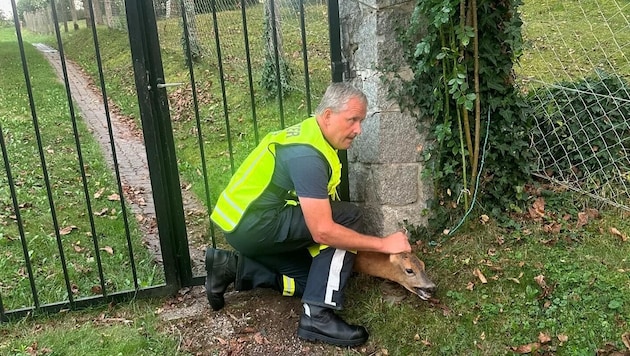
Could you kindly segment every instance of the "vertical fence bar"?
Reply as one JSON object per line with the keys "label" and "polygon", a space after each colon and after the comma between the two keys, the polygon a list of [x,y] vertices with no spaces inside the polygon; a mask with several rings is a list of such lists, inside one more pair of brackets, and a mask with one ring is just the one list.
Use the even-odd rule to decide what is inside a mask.
{"label": "vertical fence bar", "polygon": [[[196,84],[194,72],[193,61],[191,50],[190,37],[187,18],[187,14],[184,3],[182,1],[181,6],[183,25],[186,53],[192,92],[196,126],[198,143],[202,168],[207,214],[210,216],[212,208],[210,197],[210,189],[208,179],[207,168],[203,136],[203,132],[201,124],[198,101]],[[210,232],[212,247],[216,249],[216,243],[214,231],[214,225],[210,221]]]}
{"label": "vertical fence bar", "polygon": [[[8,185],[10,190],[14,212],[15,214],[23,252],[29,280],[34,305],[38,310],[40,304],[34,277],[27,241],[18,201],[11,169],[3,131],[2,127],[0,122],[0,148],[2,152],[5,169],[7,176]],[[14,9],[14,16],[17,22],[17,13]],[[4,308],[0,302],[0,308],[2,309],[4,315]]]}
{"label": "vertical fence bar", "polygon": [[[344,66],[342,58],[341,45],[341,39],[339,15],[339,5],[338,0],[328,0],[329,39],[330,45],[331,66],[332,78],[332,82],[342,82],[343,78]],[[341,182],[339,186],[339,194],[341,199],[345,201],[350,201],[349,186],[348,167],[347,150],[339,150],[338,155],[342,164],[341,178]]]}
{"label": "vertical fence bar", "polygon": [[217,52],[217,61],[219,72],[219,77],[221,86],[223,106],[224,115],[226,126],[230,160],[231,169],[231,173],[235,174],[235,167],[233,153],[233,147],[232,143],[227,103],[227,99],[224,72],[222,58],[221,45],[220,41],[216,9],[216,0],[211,0],[211,7],[213,22],[213,27],[215,38],[215,44]]}
{"label": "vertical fence bar", "polygon": [[188,285],[192,279],[192,271],[188,246],[181,191],[166,89],[157,85],[165,83],[155,15],[152,0],[127,0],[125,4],[136,87],[153,193],[158,229],[167,285],[175,291],[182,285]]}
{"label": "vertical fence bar", "polygon": [[[132,270],[132,274],[134,281],[134,289],[139,289],[137,272],[131,238],[131,234],[123,188],[122,183],[121,176],[113,131],[113,127],[109,108],[109,104],[104,77],[102,61],[94,13],[94,9],[92,0],[88,0],[89,14],[90,21],[96,60],[99,76],[99,83],[103,100],[104,112],[105,112],[113,166],[114,166],[118,192],[120,198],[121,210],[127,243],[128,253]],[[98,248],[97,250],[97,256],[100,255]]]}
{"label": "vertical fence bar", "polygon": [[281,129],[285,128],[284,112],[283,103],[283,91],[280,72],[281,72],[280,63],[280,54],[278,50],[279,40],[278,35],[279,37],[276,21],[275,0],[269,0],[270,13],[269,13],[271,24],[272,40],[273,38],[274,64],[276,69],[276,73],[277,97],[280,117]]}
{"label": "vertical fence bar", "polygon": [[63,72],[64,82],[70,115],[77,154],[78,163],[81,176],[83,190],[86,201],[86,205],[93,243],[101,287],[103,295],[107,295],[105,281],[95,225],[94,217],[90,197],[90,195],[82,152],[77,123],[72,97],[66,64],[63,45],[57,20],[57,16],[56,7],[53,0],[51,1],[52,12],[57,43],[59,50],[61,67]]}
{"label": "vertical fence bar", "polygon": [[256,110],[255,93],[254,89],[252,69],[251,64],[251,58],[247,24],[246,7],[245,0],[240,0],[241,8],[244,41],[244,45],[246,56],[248,76],[248,82],[250,90],[250,98],[252,113],[253,124],[255,137],[255,143],[258,144],[259,142],[259,134],[257,120]]}
{"label": "vertical fence bar", "polygon": [[36,110],[28,66],[22,36],[20,29],[20,24],[16,14],[15,3],[12,1],[15,23],[15,27],[20,51],[23,70],[31,114],[34,131],[38,147],[38,152],[42,170],[53,226],[56,241],[67,293],[70,304],[74,305],[74,300],[62,242],[59,227],[49,174],[48,173],[46,160],[44,152],[38,117]]}
{"label": "vertical fence bar", "polygon": [[299,4],[300,12],[299,16],[300,20],[300,29],[302,44],[302,48],[304,68],[304,74],[306,97],[306,107],[308,116],[312,115],[311,99],[310,86],[310,79],[308,61],[307,43],[306,34],[305,24],[304,5],[304,0],[299,0]]}

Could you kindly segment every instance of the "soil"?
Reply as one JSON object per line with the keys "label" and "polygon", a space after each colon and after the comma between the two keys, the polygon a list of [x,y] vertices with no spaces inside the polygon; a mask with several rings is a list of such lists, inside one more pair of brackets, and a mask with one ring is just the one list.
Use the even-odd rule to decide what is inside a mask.
{"label": "soil", "polygon": [[194,355],[339,355],[356,354],[379,355],[386,354],[370,343],[353,348],[343,348],[325,344],[305,341],[298,338],[296,333],[301,307],[300,298],[289,298],[280,296],[276,291],[261,289],[244,292],[226,292],[226,307],[216,312],[210,308],[206,299],[204,286],[180,291],[179,295],[166,301],[158,312],[164,322],[164,330],[180,340],[179,350]]}

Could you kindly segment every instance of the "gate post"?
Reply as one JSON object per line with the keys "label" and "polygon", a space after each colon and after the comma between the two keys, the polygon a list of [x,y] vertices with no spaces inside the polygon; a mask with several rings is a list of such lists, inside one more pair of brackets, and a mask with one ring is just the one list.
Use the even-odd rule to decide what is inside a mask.
{"label": "gate post", "polygon": [[182,286],[191,284],[192,271],[187,239],[182,198],[166,89],[158,88],[158,84],[165,84],[155,15],[152,0],[125,0],[130,45],[137,93],[150,176],[165,276],[167,285],[174,287],[174,292]]}
{"label": "gate post", "polygon": [[387,76],[394,80],[392,73],[386,72],[384,68],[393,63],[402,64],[399,75],[408,79],[412,74],[411,69],[404,66],[403,52],[397,39],[397,26],[404,26],[412,15],[415,2],[410,0],[349,0],[341,2],[340,14],[344,54],[349,62],[349,70],[354,76],[352,83],[366,93],[369,103],[368,116],[363,125],[363,133],[359,135],[348,152],[351,201],[357,202],[363,209],[367,232],[380,235],[392,233],[405,221],[414,225],[424,225],[427,219],[422,213],[427,207],[427,201],[431,194],[431,183],[421,180],[422,162],[422,152],[425,138],[417,131],[415,118],[410,114],[401,110],[395,98],[391,98],[388,85],[382,79]]}

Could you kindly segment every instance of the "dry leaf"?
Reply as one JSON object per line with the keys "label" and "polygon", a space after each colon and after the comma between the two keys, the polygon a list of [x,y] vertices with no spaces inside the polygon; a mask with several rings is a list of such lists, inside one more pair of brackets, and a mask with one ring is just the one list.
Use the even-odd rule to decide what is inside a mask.
{"label": "dry leaf", "polygon": [[484,214],[480,216],[480,220],[481,224],[485,224],[484,225],[489,222],[490,218],[486,215]]}
{"label": "dry leaf", "polygon": [[546,281],[545,283],[544,277],[543,275],[539,275],[535,277],[534,278],[534,279],[541,288],[547,288]]}
{"label": "dry leaf", "polygon": [[581,227],[587,224],[588,222],[588,217],[587,213],[583,212],[579,212],[578,215],[577,227]]}
{"label": "dry leaf", "polygon": [[549,335],[542,332],[540,332],[538,338],[538,339],[542,345],[543,344],[547,343],[551,341],[551,337]]}
{"label": "dry leaf", "polygon": [[473,273],[474,275],[478,277],[482,284],[486,284],[487,283],[487,279],[486,278],[479,269],[475,269]]}
{"label": "dry leaf", "polygon": [[97,294],[102,294],[102,287],[99,285],[94,285],[91,289],[92,294],[99,295]]}
{"label": "dry leaf", "polygon": [[545,203],[544,198],[540,197],[538,198],[537,198],[529,209],[529,213],[531,218],[535,219],[539,219],[545,216]]}
{"label": "dry leaf", "polygon": [[541,345],[538,343],[531,343],[529,344],[523,345],[516,347],[511,347],[512,350],[516,353],[520,354],[524,354],[531,353],[539,349]]}
{"label": "dry leaf", "polygon": [[468,282],[466,289],[470,291],[473,291],[474,287],[474,283],[472,282]]}
{"label": "dry leaf", "polygon": [[108,200],[111,201],[118,201],[120,200],[120,196],[117,194],[112,194],[108,196]]}
{"label": "dry leaf", "polygon": [[100,189],[94,194],[94,198],[97,199],[99,199],[101,197],[105,190],[105,188],[102,188]]}
{"label": "dry leaf", "polygon": [[621,238],[623,242],[626,242],[628,239],[628,237],[622,233],[617,229],[613,227],[611,227],[609,231],[610,231],[610,233]]}
{"label": "dry leaf", "polygon": [[102,251],[104,251],[110,254],[111,255],[113,255],[113,248],[109,246],[106,246],[99,249]]}
{"label": "dry leaf", "polygon": [[558,340],[562,343],[561,344],[568,341],[568,336],[564,334],[560,334],[557,336]]}
{"label": "dry leaf", "polygon": [[62,229],[59,230],[59,234],[63,236],[67,235],[71,233],[73,229],[77,229],[77,227],[73,225],[62,228]]}
{"label": "dry leaf", "polygon": [[94,212],[94,215],[99,216],[101,216],[106,215],[109,210],[108,208],[103,208],[102,210],[98,212]]}
{"label": "dry leaf", "polygon": [[630,349],[630,332],[625,332],[621,337],[623,343],[629,351]]}

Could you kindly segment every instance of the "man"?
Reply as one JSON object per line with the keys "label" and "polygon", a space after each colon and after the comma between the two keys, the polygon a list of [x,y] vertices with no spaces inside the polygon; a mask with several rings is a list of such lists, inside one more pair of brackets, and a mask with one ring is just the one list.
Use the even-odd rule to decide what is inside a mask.
{"label": "man", "polygon": [[365,342],[369,335],[364,327],[348,324],[333,312],[342,308],[346,283],[352,271],[356,251],[375,251],[391,254],[412,250],[405,234],[398,232],[382,238],[361,234],[361,213],[352,203],[337,200],[336,188],[340,182],[341,165],[336,150],[349,148],[354,138],[361,133],[361,124],[367,113],[367,98],[361,91],[346,83],[334,83],[328,87],[313,117],[286,129],[268,134],[241,165],[219,198],[211,218],[225,233],[226,240],[235,248],[236,252],[209,248],[206,252],[206,291],[209,303],[215,311],[224,307],[224,293],[230,284],[234,282],[236,290],[246,290],[256,287],[270,287],[288,296],[301,296],[304,309],[298,325],[298,337],[309,340],[317,340],[341,346],[356,346]]}

